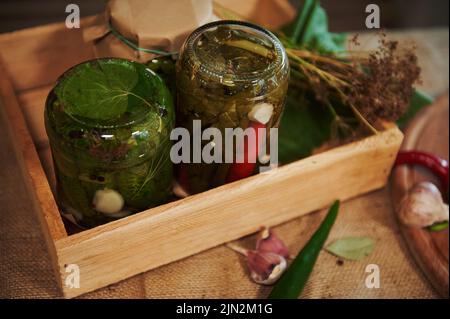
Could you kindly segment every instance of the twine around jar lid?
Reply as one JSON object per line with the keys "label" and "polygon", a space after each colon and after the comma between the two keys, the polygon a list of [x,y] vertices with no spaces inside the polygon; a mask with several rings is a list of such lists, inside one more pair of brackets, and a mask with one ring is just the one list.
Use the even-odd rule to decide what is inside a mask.
{"label": "twine around jar lid", "polygon": [[178,52],[169,52],[160,50],[144,48],[140,47],[132,41],[128,39],[124,36],[116,29],[113,26],[110,20],[108,20],[108,27],[112,34],[123,43],[127,45],[129,47],[134,50],[143,52],[148,53],[155,54],[159,56],[169,56],[178,54]]}

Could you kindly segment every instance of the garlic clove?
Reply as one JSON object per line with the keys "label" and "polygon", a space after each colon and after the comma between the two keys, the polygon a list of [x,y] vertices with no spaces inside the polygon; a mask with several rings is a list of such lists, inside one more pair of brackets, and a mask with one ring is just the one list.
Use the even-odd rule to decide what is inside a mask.
{"label": "garlic clove", "polygon": [[247,251],[247,264],[249,268],[251,277],[255,282],[261,284],[266,285],[270,285],[276,282],[287,268],[287,264],[286,259],[282,256],[272,253],[268,252],[252,251]]}
{"label": "garlic clove", "polygon": [[112,189],[106,189],[101,190],[97,190],[94,196],[93,201],[93,205],[95,210],[102,213],[110,215],[114,215],[119,213],[122,209],[124,205],[124,199],[120,193]]}
{"label": "garlic clove", "polygon": [[258,103],[260,104],[256,104],[248,114],[248,116],[249,120],[260,123],[264,125],[268,123],[273,114],[273,109],[274,111],[273,105],[268,103]]}
{"label": "garlic clove", "polygon": [[189,196],[189,193],[177,182],[176,181],[173,185],[172,191],[174,195],[180,198],[185,198]]}
{"label": "garlic clove", "polygon": [[448,206],[443,201],[442,196],[438,188],[433,184],[429,182],[421,182],[413,187],[409,194],[402,199],[399,209],[399,217],[402,222],[407,225],[417,227],[426,227],[436,223],[449,220],[449,213]]}
{"label": "garlic clove", "polygon": [[277,254],[285,258],[289,258],[289,253],[288,249],[279,237],[274,234],[273,231],[266,227],[261,230],[256,245],[256,250],[263,252],[268,252]]}

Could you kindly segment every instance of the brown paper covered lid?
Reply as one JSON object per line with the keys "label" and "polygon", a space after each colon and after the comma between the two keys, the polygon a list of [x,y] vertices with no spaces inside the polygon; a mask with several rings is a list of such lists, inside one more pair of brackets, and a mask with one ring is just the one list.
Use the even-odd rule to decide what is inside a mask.
{"label": "brown paper covered lid", "polygon": [[110,0],[101,23],[86,29],[83,34],[85,41],[94,41],[94,51],[98,57],[111,56],[127,58],[144,62],[151,58],[156,54],[151,54],[131,48],[124,41],[129,41],[138,47],[168,52],[177,51],[190,32],[199,26],[213,20],[212,1],[208,0],[179,0],[175,1],[159,0]]}
{"label": "brown paper covered lid", "polygon": [[[147,49],[168,52],[176,52],[190,33],[198,27],[206,23],[219,19],[213,12],[219,15],[221,10],[213,10],[214,5],[239,14],[243,19],[258,23],[270,28],[277,28],[293,19],[295,15],[295,10],[287,0],[177,0],[110,0],[103,16],[99,18],[98,24],[85,29],[82,34],[86,42],[93,42],[94,51],[97,57],[118,57],[145,62],[159,54],[146,53],[146,50],[135,50],[132,46]],[[131,42],[132,47],[125,42]]]}

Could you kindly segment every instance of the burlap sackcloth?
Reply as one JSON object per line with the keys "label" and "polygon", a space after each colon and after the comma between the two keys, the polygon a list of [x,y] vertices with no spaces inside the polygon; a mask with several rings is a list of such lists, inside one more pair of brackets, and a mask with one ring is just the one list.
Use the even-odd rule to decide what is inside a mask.
{"label": "burlap sackcloth", "polygon": [[[330,235],[329,241],[346,236],[370,236],[376,240],[376,246],[372,254],[361,261],[337,263],[337,258],[325,252],[321,253],[310,279],[301,297],[306,298],[433,298],[438,297],[414,262],[399,232],[390,201],[389,190],[386,188],[343,203],[338,219]],[[60,296],[56,285],[43,238],[26,193],[12,148],[13,137],[6,132],[4,125],[0,125],[0,215],[0,298],[36,298]],[[271,289],[258,285],[250,280],[242,257],[223,245],[185,259],[133,277],[105,288],[84,295],[80,298],[265,298]],[[399,38],[415,40],[419,46],[418,54],[423,68],[424,89],[431,94],[437,94],[448,88],[448,30],[404,33]],[[276,227],[275,231],[287,244],[292,254],[296,254],[320,223],[324,215],[324,211],[311,214]],[[365,267],[369,264],[377,264],[380,269],[381,288],[368,290],[365,285]],[[240,244],[249,247],[254,246],[254,237],[240,240]],[[369,46],[377,41],[370,35],[365,42]],[[0,123],[6,120],[1,118]]]}

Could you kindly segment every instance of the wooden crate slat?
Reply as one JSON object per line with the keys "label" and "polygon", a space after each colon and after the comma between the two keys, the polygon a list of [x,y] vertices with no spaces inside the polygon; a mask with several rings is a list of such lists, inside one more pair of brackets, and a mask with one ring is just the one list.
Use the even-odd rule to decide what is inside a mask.
{"label": "wooden crate slat", "polygon": [[46,233],[50,235],[51,239],[55,241],[67,236],[67,234],[62,222],[56,203],[51,192],[47,178],[42,168],[35,146],[27,128],[24,118],[12,87],[7,77],[3,62],[0,58],[0,74],[3,74],[0,78],[0,95],[4,104],[6,114],[11,121],[12,133],[17,139],[16,147],[20,157],[23,158],[23,163],[26,179],[30,184],[32,192],[36,194],[36,198],[40,208],[38,214]]}
{"label": "wooden crate slat", "polygon": [[[11,77],[12,84],[16,91],[21,91],[46,85],[53,83],[65,70],[74,65],[94,57],[93,49],[91,45],[87,45],[83,40],[82,29],[67,29],[64,23],[55,23],[51,24],[7,33],[0,35],[0,54],[3,58],[6,69]],[[82,19],[81,24],[82,27],[88,26],[98,21],[99,16],[92,16]]]}

